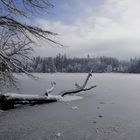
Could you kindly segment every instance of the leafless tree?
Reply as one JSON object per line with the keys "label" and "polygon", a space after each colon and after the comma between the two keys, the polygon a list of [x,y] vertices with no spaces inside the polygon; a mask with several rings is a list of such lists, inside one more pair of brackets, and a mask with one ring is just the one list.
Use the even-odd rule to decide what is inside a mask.
{"label": "leafless tree", "polygon": [[53,36],[57,35],[57,34],[32,25],[28,25],[28,24],[24,22],[23,18],[28,18],[29,15],[33,15],[43,10],[47,12],[50,10],[48,9],[53,7],[53,5],[47,0],[0,0],[0,85],[4,86],[5,85],[15,85],[16,81],[16,80],[12,72],[15,70],[25,73],[25,74],[30,75],[25,69],[27,63],[30,59],[30,55],[29,55],[33,48],[31,48],[31,44],[36,42],[32,38],[44,39],[49,43],[61,45],[50,38]]}
{"label": "leafless tree", "polygon": [[16,86],[16,81],[17,81],[15,77],[14,77],[12,72],[15,71],[26,73],[27,75],[31,75],[25,70],[27,62],[31,59],[30,58],[29,55],[32,50],[32,49],[30,46],[30,45],[32,42],[27,39],[25,38],[27,37],[22,37],[22,41],[21,39],[18,35],[12,32],[3,30],[0,35],[0,85],[3,86]]}
{"label": "leafless tree", "polygon": [[[30,54],[33,49],[30,45],[34,43],[36,39],[42,39],[46,41],[50,44],[60,45],[62,45],[52,39],[52,36],[54,36],[58,34],[32,25],[27,25],[29,24],[25,23],[23,19],[25,19],[32,15],[31,17],[35,14],[43,11],[44,9],[47,13],[50,10],[48,9],[53,7],[53,5],[47,0],[0,0],[0,86],[15,86],[16,84],[16,79],[14,76],[13,71],[16,71],[24,73],[29,76],[33,76],[31,74],[26,71],[27,64],[30,59]],[[53,91],[55,86],[55,82],[50,83],[53,86],[49,89],[47,89],[45,94],[41,95],[29,95],[11,94],[3,93],[5,94],[0,94],[0,108],[6,110],[4,109],[9,109],[14,107],[15,104],[19,103],[24,104],[29,103],[33,104],[40,103],[44,103],[49,102],[56,101],[60,99],[64,96],[68,94],[72,94],[77,93],[83,91],[89,90],[96,87],[96,85],[86,88],[87,83],[89,79],[92,75],[92,70],[88,75],[83,85],[81,86],[76,83],[75,85],[76,87],[75,89],[67,90],[63,90],[59,95],[55,96],[53,96],[49,94]]]}

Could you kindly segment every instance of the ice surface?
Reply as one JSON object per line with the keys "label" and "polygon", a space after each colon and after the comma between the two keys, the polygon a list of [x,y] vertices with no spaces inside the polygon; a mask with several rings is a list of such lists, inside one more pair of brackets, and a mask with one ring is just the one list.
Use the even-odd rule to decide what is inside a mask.
{"label": "ice surface", "polygon": [[76,106],[72,106],[71,109],[73,110],[75,110],[80,109]]}
{"label": "ice surface", "polygon": [[71,101],[83,99],[83,97],[81,96],[72,95],[70,96],[71,95],[67,95],[65,96],[59,100],[65,102]]}

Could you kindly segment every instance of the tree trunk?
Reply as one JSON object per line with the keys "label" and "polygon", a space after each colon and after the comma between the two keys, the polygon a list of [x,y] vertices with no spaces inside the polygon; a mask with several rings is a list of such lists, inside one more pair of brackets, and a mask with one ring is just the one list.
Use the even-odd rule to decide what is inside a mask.
{"label": "tree trunk", "polygon": [[60,98],[60,96],[50,96],[52,95],[48,96],[42,95],[43,96],[37,95],[27,95],[21,94],[9,93],[5,93],[7,94],[0,95],[0,108],[3,110],[11,109],[14,108],[15,103],[16,104],[40,104],[54,102],[58,101]]}

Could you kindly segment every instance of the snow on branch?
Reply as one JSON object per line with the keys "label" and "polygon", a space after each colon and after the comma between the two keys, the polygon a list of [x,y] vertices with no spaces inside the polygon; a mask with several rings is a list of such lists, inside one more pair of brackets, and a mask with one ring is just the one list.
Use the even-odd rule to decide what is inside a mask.
{"label": "snow on branch", "polygon": [[14,105],[17,104],[41,104],[46,103],[55,102],[59,100],[61,100],[62,97],[61,96],[51,95],[47,96],[43,95],[27,95],[23,94],[9,93],[4,93],[6,94],[1,94],[0,97],[0,109],[5,110],[6,110],[14,108]]}
{"label": "snow on branch", "polygon": [[32,49],[30,45],[32,42],[26,38],[22,37],[22,39],[15,33],[9,31],[3,30],[2,29],[0,36],[0,86],[3,86],[4,84],[7,86],[11,86],[16,85],[16,79],[13,74],[12,72],[14,71],[18,72],[22,72],[28,75],[29,76],[33,77],[33,75],[32,75],[25,70],[30,66],[27,65],[30,60],[31,62],[30,53],[31,51],[32,53]]}

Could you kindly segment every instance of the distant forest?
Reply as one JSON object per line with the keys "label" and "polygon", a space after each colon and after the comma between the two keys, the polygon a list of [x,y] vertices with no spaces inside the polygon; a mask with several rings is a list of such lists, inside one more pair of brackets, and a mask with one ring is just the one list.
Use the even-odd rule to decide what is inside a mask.
{"label": "distant forest", "polygon": [[79,58],[75,57],[73,58],[69,58],[65,55],[58,54],[56,57],[43,57],[37,56],[39,57],[34,57],[32,62],[28,64],[27,68],[26,68],[29,72],[46,73],[62,72],[75,73],[80,73],[89,72],[92,68],[93,72],[99,73],[110,72],[133,73],[140,73],[140,58],[137,58],[131,59],[127,61],[121,61],[115,58],[111,57],[101,56],[103,57],[90,57],[89,55],[85,58]]}

